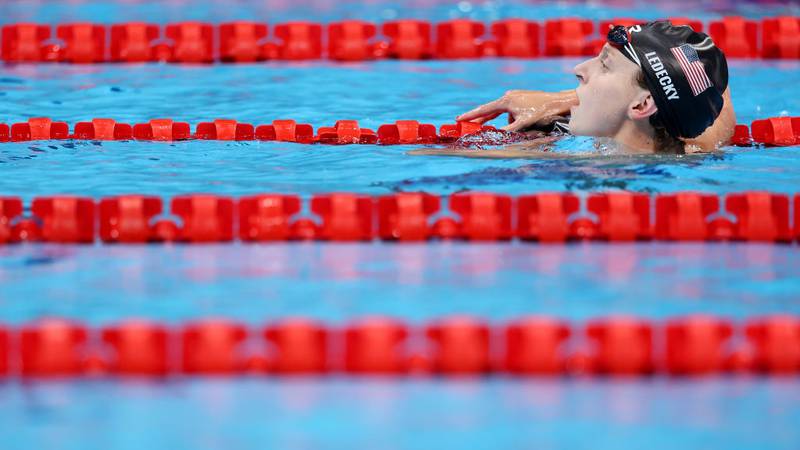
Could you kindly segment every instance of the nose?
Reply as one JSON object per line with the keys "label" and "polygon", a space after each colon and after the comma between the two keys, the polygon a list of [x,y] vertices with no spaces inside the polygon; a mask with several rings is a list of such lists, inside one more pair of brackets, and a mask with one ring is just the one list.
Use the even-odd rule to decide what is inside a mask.
{"label": "nose", "polygon": [[573,67],[573,72],[580,83],[585,83],[587,80],[587,73],[588,75],[587,66],[589,61],[585,61]]}

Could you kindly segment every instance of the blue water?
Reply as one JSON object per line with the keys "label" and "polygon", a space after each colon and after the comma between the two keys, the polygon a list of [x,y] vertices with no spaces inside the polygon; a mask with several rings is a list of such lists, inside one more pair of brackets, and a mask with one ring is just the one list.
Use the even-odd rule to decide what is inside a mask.
{"label": "blue water", "polygon": [[[313,146],[268,142],[187,142],[173,143],[109,142],[31,142],[0,145],[0,163],[6,176],[0,179],[0,191],[25,197],[63,193],[101,196],[138,191],[166,196],[197,191],[234,195],[271,191],[310,194],[315,192],[350,191],[378,194],[422,190],[446,194],[469,188],[516,194],[530,191],[621,189],[648,192],[691,190],[722,192],[762,189],[790,193],[797,191],[800,147],[767,149],[733,148],[714,156],[644,156],[533,160],[482,160],[408,155],[411,146]],[[194,123],[227,117],[256,124],[288,118],[318,126],[332,126],[337,119],[354,119],[375,131],[379,125],[409,118],[435,124],[452,123],[456,115],[515,88],[568,89],[576,84],[571,72],[578,59],[547,59],[530,61],[496,60],[446,62],[408,62],[390,61],[349,65],[314,63],[294,65],[283,63],[203,67],[174,65],[92,66],[25,65],[0,67],[0,117],[10,123],[41,115],[72,123],[97,117],[111,117],[126,123],[144,122],[160,116]],[[796,83],[800,62],[757,62],[732,61],[730,89],[740,124],[757,119],[800,112]],[[573,138],[559,143],[560,152],[592,152],[594,148],[588,140]],[[94,176],[101,167],[104,177]]]}
{"label": "blue water", "polygon": [[[66,316],[98,327],[133,315],[178,324],[198,317],[224,316],[255,325],[300,314],[338,325],[366,315],[389,315],[418,325],[449,314],[471,314],[496,323],[537,312],[577,321],[620,312],[655,319],[699,312],[739,319],[770,313],[800,313],[800,252],[797,245],[715,244],[532,245],[528,244],[305,244],[168,246],[32,245],[0,247],[0,322],[16,325],[45,316]],[[485,380],[284,379],[176,380],[159,383],[107,380],[36,382],[6,381],[0,385],[0,434],[3,448],[382,448],[412,449],[447,448],[797,448],[800,443],[800,383],[795,379],[714,378],[703,380],[515,380],[498,377]],[[374,194],[423,190],[445,195],[470,189],[518,194],[548,190],[577,192],[619,189],[653,193],[692,190],[725,193],[754,189],[790,193],[800,191],[800,148],[730,148],[714,156],[578,157],[562,160],[492,160],[408,155],[413,146],[316,146],[252,142],[60,142],[0,144],[0,194],[24,197],[67,193],[97,197],[134,192],[169,197],[180,193],[207,192],[236,196],[264,192],[312,193],[346,191]],[[130,124],[164,116],[193,123],[224,117],[259,124],[286,117],[324,127],[340,119],[355,119],[369,129],[401,119],[450,124],[457,114],[516,88],[559,90],[575,86],[571,70],[578,59],[504,60],[484,61],[266,64],[225,66],[134,65],[114,66],[21,65],[0,67],[0,122],[11,123],[42,115],[71,123],[107,116]],[[0,22],[27,20],[56,23],[82,19],[101,22],[253,19],[275,22],[301,18],[325,22],[349,17],[378,21],[409,17],[439,20],[464,16],[486,21],[517,15],[539,19],[572,15],[602,19],[618,16],[655,17],[687,14],[705,20],[732,13],[754,16],[798,13],[795,3],[756,4],[706,0],[690,14],[679,1],[658,6],[637,2],[543,4],[536,2],[330,2],[319,0],[296,2],[3,2]],[[800,115],[799,62],[731,61],[731,89],[739,123],[777,115]],[[591,141],[572,138],[559,143],[558,152],[591,151]]]}
{"label": "blue water", "polygon": [[58,382],[0,386],[0,432],[5,438],[3,448],[120,449],[164,448],[307,449],[427,449],[436,448],[483,449],[710,448],[738,449],[797,448],[800,392],[795,381],[783,380],[733,379],[690,381],[615,381],[541,380],[532,382],[500,378],[488,380],[450,380],[314,379],[286,380],[188,380],[165,383],[87,381],[70,383]]}
{"label": "blue water", "polygon": [[98,325],[136,316],[174,323],[210,316],[227,316],[256,326],[281,317],[304,315],[337,325],[365,315],[388,315],[419,324],[450,314],[468,313],[500,323],[527,314],[550,314],[579,321],[610,314],[632,314],[655,319],[700,312],[740,319],[770,313],[788,312],[800,314],[797,291],[800,277],[800,253],[796,246],[763,244],[622,244],[604,245],[460,244],[306,244],[155,246],[68,246],[58,245],[12,246],[0,248],[0,271],[2,320],[19,324],[46,314],[64,316]]}

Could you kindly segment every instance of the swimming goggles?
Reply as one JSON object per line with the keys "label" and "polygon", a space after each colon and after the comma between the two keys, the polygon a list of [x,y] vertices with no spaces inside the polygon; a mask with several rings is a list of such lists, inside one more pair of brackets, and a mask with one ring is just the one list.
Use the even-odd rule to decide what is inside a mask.
{"label": "swimming goggles", "polygon": [[630,41],[628,31],[626,27],[620,25],[612,26],[607,35],[607,39],[608,43],[619,49],[623,49]]}
{"label": "swimming goggles", "polygon": [[624,26],[620,25],[616,25],[610,29],[607,35],[607,40],[610,45],[627,54],[626,56],[641,67],[642,67],[641,61],[633,47],[628,29]]}

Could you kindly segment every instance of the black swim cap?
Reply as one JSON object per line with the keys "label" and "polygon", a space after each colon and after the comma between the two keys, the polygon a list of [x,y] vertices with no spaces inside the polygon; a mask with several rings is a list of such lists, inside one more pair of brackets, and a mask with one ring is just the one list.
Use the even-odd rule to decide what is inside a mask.
{"label": "black swim cap", "polygon": [[618,26],[609,31],[608,42],[642,69],[646,82],[658,108],[656,118],[671,136],[679,138],[695,138],[704,132],[718,117],[724,102],[722,95],[727,87],[728,79],[728,69],[725,55],[706,34],[693,31],[689,26],[673,26],[669,21],[658,21],[627,28],[627,37]]}

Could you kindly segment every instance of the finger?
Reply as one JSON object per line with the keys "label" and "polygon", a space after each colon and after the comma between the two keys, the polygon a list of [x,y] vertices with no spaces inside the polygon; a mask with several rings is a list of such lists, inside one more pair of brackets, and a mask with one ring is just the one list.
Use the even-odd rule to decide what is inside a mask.
{"label": "finger", "polygon": [[503,113],[501,112],[496,112],[477,119],[472,120],[472,122],[482,124],[494,119]]}
{"label": "finger", "polygon": [[520,119],[521,120],[516,120],[508,125],[504,127],[500,128],[505,131],[515,132],[526,127],[530,125],[531,124],[527,121]]}
{"label": "finger", "polygon": [[499,100],[495,100],[495,101],[487,103],[457,117],[456,120],[459,121],[469,121],[475,119],[497,112],[506,112],[505,108],[502,107]]}

